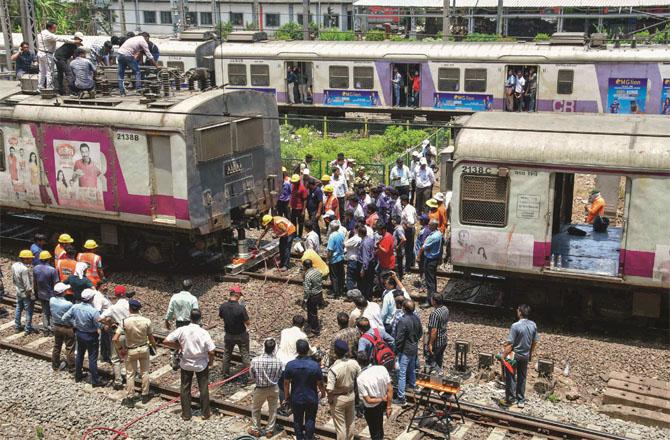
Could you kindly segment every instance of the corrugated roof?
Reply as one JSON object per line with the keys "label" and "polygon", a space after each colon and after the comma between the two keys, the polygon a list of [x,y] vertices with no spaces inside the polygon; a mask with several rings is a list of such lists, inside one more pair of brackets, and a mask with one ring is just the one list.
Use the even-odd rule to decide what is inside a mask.
{"label": "corrugated roof", "polygon": [[464,124],[456,139],[455,159],[479,160],[506,163],[526,163],[583,168],[631,169],[666,173],[670,173],[670,127],[667,117],[651,115],[633,115],[530,113],[482,112],[457,119]]}
{"label": "corrugated roof", "polygon": [[[663,6],[670,6],[670,0],[504,0],[504,8],[542,8],[565,7],[608,7],[612,8],[625,7],[640,7]],[[443,8],[443,0],[355,0],[353,6],[371,6],[400,7],[407,8],[414,7]],[[499,0],[455,0],[456,8],[473,8],[477,7],[486,8],[496,8]],[[454,0],[450,0],[453,4]]]}

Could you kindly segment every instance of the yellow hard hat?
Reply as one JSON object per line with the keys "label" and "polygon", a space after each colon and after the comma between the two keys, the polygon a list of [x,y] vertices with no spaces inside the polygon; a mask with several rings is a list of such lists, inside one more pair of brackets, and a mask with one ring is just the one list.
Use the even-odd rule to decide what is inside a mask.
{"label": "yellow hard hat", "polygon": [[84,245],[84,248],[89,249],[96,249],[98,246],[95,240],[89,239],[88,241],[87,239]]}
{"label": "yellow hard hat", "polygon": [[263,216],[262,221],[262,225],[265,226],[269,224],[273,219],[273,216],[269,214],[267,214]]}
{"label": "yellow hard hat", "polygon": [[284,173],[288,172],[287,171],[286,167],[282,167],[282,172]]}
{"label": "yellow hard hat", "polygon": [[330,182],[331,179],[329,175],[325,175],[325,173],[321,178],[320,180],[323,182]]}
{"label": "yellow hard hat", "polygon": [[59,243],[68,244],[73,243],[74,241],[70,235],[66,233],[64,233],[59,236],[58,241]]}
{"label": "yellow hard hat", "polygon": [[34,257],[33,253],[29,250],[27,249],[23,249],[25,250],[21,250],[19,254],[19,258],[24,259],[33,259]]}
{"label": "yellow hard hat", "polygon": [[326,185],[323,191],[327,193],[332,193],[334,190],[333,186],[329,185]]}
{"label": "yellow hard hat", "polygon": [[52,258],[52,256],[49,251],[45,250],[44,250],[40,252],[39,257],[40,260],[48,260]]}
{"label": "yellow hard hat", "polygon": [[432,198],[426,201],[426,205],[430,207],[431,208],[437,208],[438,206],[438,202],[434,199]]}
{"label": "yellow hard hat", "polygon": [[300,181],[300,176],[297,174],[293,174],[291,178],[291,182],[296,183]]}

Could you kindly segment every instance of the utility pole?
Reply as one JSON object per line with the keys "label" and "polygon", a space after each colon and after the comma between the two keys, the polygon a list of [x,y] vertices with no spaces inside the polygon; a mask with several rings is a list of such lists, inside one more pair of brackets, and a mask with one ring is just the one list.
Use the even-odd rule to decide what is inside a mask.
{"label": "utility pole", "polygon": [[443,40],[448,42],[450,35],[450,17],[451,13],[450,8],[450,0],[443,0],[443,28],[442,26]]}
{"label": "utility pole", "polygon": [[496,23],[497,31],[496,31],[498,35],[502,35],[503,33],[503,0],[498,0],[497,12],[497,16]]}
{"label": "utility pole", "polygon": [[140,20],[139,0],[134,0],[135,18],[135,27],[134,27],[136,31],[141,31]]}
{"label": "utility pole", "polygon": [[126,17],[125,12],[125,0],[119,0],[120,18],[120,30],[122,35],[126,35],[127,31]]}
{"label": "utility pole", "polygon": [[310,9],[309,0],[303,0],[303,40],[310,40],[309,21],[309,11]]}
{"label": "utility pole", "polygon": [[0,18],[5,45],[5,58],[6,68],[9,73],[13,70],[12,62],[10,57],[12,52],[13,43],[12,39],[10,14],[9,13],[8,0],[0,0]]}
{"label": "utility pole", "polygon": [[252,6],[252,23],[255,30],[260,30],[260,7],[259,0],[254,0]]}
{"label": "utility pole", "polygon": [[32,0],[20,0],[21,25],[23,37],[23,41],[28,43],[31,51],[35,54],[37,35],[37,25],[34,4]]}
{"label": "utility pole", "polygon": [[219,20],[219,16],[217,7],[216,0],[211,0],[211,5],[212,23],[213,29],[216,30],[217,28],[217,24]]}

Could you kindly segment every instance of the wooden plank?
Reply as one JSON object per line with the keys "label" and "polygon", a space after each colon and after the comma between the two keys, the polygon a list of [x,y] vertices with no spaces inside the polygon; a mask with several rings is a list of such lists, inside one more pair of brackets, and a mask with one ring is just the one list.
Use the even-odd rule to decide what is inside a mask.
{"label": "wooden plank", "polygon": [[43,337],[36,340],[26,345],[27,348],[31,349],[35,349],[39,347],[41,345],[54,339],[52,338],[54,337],[46,336],[48,337]]}
{"label": "wooden plank", "polygon": [[[10,321],[1,325],[0,326],[0,331],[3,331],[8,329],[14,327],[15,324],[13,320]],[[13,313],[12,314],[13,316]]]}
{"label": "wooden plank", "polygon": [[670,391],[659,388],[645,386],[619,380],[609,379],[607,386],[608,388],[623,391],[636,393],[637,395],[652,397],[660,399],[670,400]]}
{"label": "wooden plank", "polygon": [[231,395],[228,399],[229,400],[233,402],[238,402],[244,399],[248,396],[253,392],[254,386],[250,386],[242,389],[238,391]]}
{"label": "wooden plank", "polygon": [[150,376],[150,380],[155,380],[161,376],[168,373],[168,372],[172,371],[172,366],[169,364],[167,364],[157,370],[154,371],[150,373],[149,378]]}
{"label": "wooden plank", "polygon": [[508,431],[502,428],[496,426],[486,439],[488,440],[503,440],[508,432]]}
{"label": "wooden plank", "polygon": [[627,382],[633,383],[637,385],[649,387],[658,388],[670,391],[670,382],[636,376],[625,373],[615,372],[611,372],[609,375],[609,379],[612,379]]}
{"label": "wooden plank", "polygon": [[460,440],[464,438],[470,428],[473,424],[474,423],[470,420],[466,420],[464,424],[460,423],[456,423],[456,426],[454,430],[451,434],[451,439],[458,440]]}
{"label": "wooden plank", "polygon": [[606,388],[603,394],[603,404],[617,404],[647,409],[661,412],[666,414],[670,414],[670,400],[659,399],[657,398],[611,388]]}
{"label": "wooden plank", "polygon": [[602,405],[599,410],[599,412],[617,418],[638,423],[649,426],[656,426],[664,428],[670,428],[670,415],[645,409],[620,405]]}
{"label": "wooden plank", "polygon": [[3,339],[3,342],[8,342],[6,343],[12,342],[26,336],[25,332],[21,331],[21,332],[11,335]]}

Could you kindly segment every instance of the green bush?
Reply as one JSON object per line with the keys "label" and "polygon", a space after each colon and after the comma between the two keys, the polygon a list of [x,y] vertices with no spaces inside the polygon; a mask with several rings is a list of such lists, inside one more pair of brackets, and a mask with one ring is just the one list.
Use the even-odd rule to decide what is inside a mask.
{"label": "green bush", "polygon": [[501,41],[502,39],[500,35],[494,34],[471,33],[465,36],[464,41],[473,42],[480,42]]}
{"label": "green bush", "polygon": [[378,30],[371,30],[366,33],[365,38],[366,41],[383,41],[385,38],[385,32]]}
{"label": "green bush", "polygon": [[276,33],[276,38],[279,40],[301,40],[303,37],[303,30],[302,26],[295,22],[289,22],[279,27]]}
{"label": "green bush", "polygon": [[226,40],[229,34],[233,31],[233,27],[231,22],[227,21],[228,22],[222,22],[218,23],[217,28],[217,30],[222,40]]}
{"label": "green bush", "polygon": [[330,28],[319,31],[319,40],[328,41],[351,41],[355,40],[355,34],[351,31],[342,31],[337,28]]}
{"label": "green bush", "polygon": [[663,30],[659,29],[653,36],[652,41],[655,43],[659,44],[666,43],[669,39],[670,41],[670,26],[666,26]]}
{"label": "green bush", "polygon": [[538,33],[534,38],[533,42],[534,41],[549,41],[551,37],[550,36],[549,34],[543,33]]}

